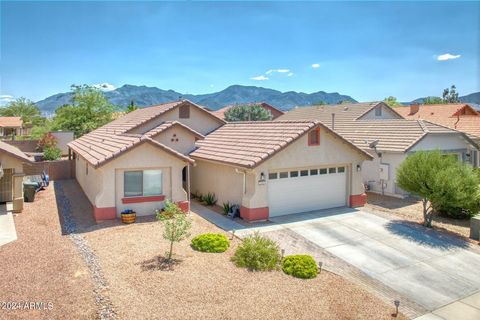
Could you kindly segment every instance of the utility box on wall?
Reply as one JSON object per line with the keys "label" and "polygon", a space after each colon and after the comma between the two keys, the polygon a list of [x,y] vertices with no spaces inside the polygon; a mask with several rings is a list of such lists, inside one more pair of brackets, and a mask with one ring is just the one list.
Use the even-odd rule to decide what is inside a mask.
{"label": "utility box on wall", "polygon": [[379,168],[380,172],[379,171],[380,176],[380,180],[387,181],[389,180],[389,164],[380,164]]}

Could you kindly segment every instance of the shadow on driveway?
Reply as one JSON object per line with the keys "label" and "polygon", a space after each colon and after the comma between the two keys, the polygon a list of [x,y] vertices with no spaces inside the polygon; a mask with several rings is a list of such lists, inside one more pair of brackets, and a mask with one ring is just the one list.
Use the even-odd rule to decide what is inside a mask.
{"label": "shadow on driveway", "polygon": [[421,245],[444,250],[448,250],[458,248],[469,248],[469,243],[458,237],[431,229],[425,227],[417,223],[404,220],[391,220],[386,224],[386,228],[393,234],[401,237]]}

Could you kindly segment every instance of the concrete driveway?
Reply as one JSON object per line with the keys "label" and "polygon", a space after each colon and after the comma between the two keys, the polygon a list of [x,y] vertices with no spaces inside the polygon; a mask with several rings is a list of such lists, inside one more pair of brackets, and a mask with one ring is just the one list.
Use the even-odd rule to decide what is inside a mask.
{"label": "concrete driveway", "polygon": [[[249,234],[253,229],[273,235],[286,231],[295,233],[297,237],[295,241],[289,240],[279,244],[284,248],[294,244],[296,253],[303,248],[298,246],[300,238],[306,239],[310,247],[303,247],[307,253],[313,244],[359,269],[370,277],[387,286],[428,310],[433,310],[474,293],[480,290],[480,255],[478,250],[459,238],[444,233],[426,229],[421,226],[400,220],[392,220],[358,210],[346,208],[339,209],[299,214],[272,218],[272,225],[246,230]],[[283,238],[278,236],[276,240]]]}

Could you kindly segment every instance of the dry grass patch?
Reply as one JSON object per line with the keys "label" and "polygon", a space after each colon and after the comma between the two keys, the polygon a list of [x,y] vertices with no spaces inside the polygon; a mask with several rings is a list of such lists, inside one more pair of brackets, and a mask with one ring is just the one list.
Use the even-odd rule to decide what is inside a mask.
{"label": "dry grass patch", "polygon": [[108,222],[109,228],[102,225],[83,234],[98,256],[105,275],[110,283],[111,297],[120,318],[196,319],[390,319],[393,308],[384,304],[381,300],[357,286],[336,275],[323,271],[316,279],[308,280],[297,279],[287,275],[280,271],[270,272],[251,272],[234,266],[230,259],[239,243],[238,239],[233,240],[229,249],[224,253],[205,253],[194,251],[190,246],[191,237],[208,232],[222,233],[222,231],[195,214],[191,214],[193,224],[190,237],[174,247],[174,257],[178,262],[171,268],[163,268],[164,262],[161,258],[168,249],[168,243],[162,237],[162,223],[140,217],[139,222],[129,226]]}
{"label": "dry grass patch", "polygon": [[[368,193],[367,203],[366,208],[375,211],[392,215],[396,217],[415,222],[423,223],[423,211],[421,202],[410,198],[406,199],[402,199],[388,196],[384,196],[374,193]],[[463,237],[469,238],[470,230],[470,223],[469,219],[456,219],[435,215],[432,224],[434,229],[445,231],[452,232]]]}

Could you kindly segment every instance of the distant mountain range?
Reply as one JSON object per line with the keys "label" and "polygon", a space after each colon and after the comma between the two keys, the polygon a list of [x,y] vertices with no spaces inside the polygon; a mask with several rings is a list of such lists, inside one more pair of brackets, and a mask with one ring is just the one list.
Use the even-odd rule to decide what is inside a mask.
{"label": "distant mountain range", "polygon": [[[479,105],[480,103],[480,92],[476,92],[468,95],[458,97],[461,102],[475,104]],[[427,97],[423,97],[414,100],[409,103],[423,103],[425,99],[429,98]]]}
{"label": "distant mountain range", "polygon": [[[233,85],[221,91],[215,93],[194,95],[192,94],[184,94],[171,90],[164,90],[154,87],[129,85],[125,85],[114,90],[105,92],[105,95],[112,104],[125,108],[133,101],[135,105],[142,107],[182,99],[187,99],[193,102],[209,108],[215,110],[231,104],[253,102],[266,102],[280,109],[287,110],[297,106],[316,104],[323,101],[324,103],[331,104],[338,103],[346,100],[356,102],[356,100],[349,96],[336,93],[328,93],[321,91],[309,94],[295,91],[282,92],[271,89],[253,86]],[[68,92],[56,94],[40,101],[36,102],[41,111],[47,114],[53,113],[57,107],[71,103],[72,94]]]}
{"label": "distant mountain range", "polygon": [[[285,92],[261,87],[251,86],[233,85],[221,91],[213,93],[196,95],[190,94],[184,94],[171,90],[164,90],[154,87],[130,85],[127,84],[114,90],[105,92],[105,95],[111,103],[122,108],[126,107],[133,101],[135,105],[143,107],[181,99],[187,99],[193,102],[209,108],[213,110],[217,110],[227,105],[252,102],[266,102],[282,110],[288,110],[296,106],[306,106],[323,102],[327,104],[333,104],[345,101],[358,102],[350,96],[337,93],[329,93],[322,91],[315,92],[310,94],[292,91]],[[53,95],[36,103],[43,113],[48,114],[54,113],[55,109],[60,106],[71,103],[72,94],[68,92]],[[476,92],[465,96],[460,97],[460,101],[480,105],[480,92]],[[425,98],[419,98],[403,104],[409,104],[413,102],[422,103]]]}

